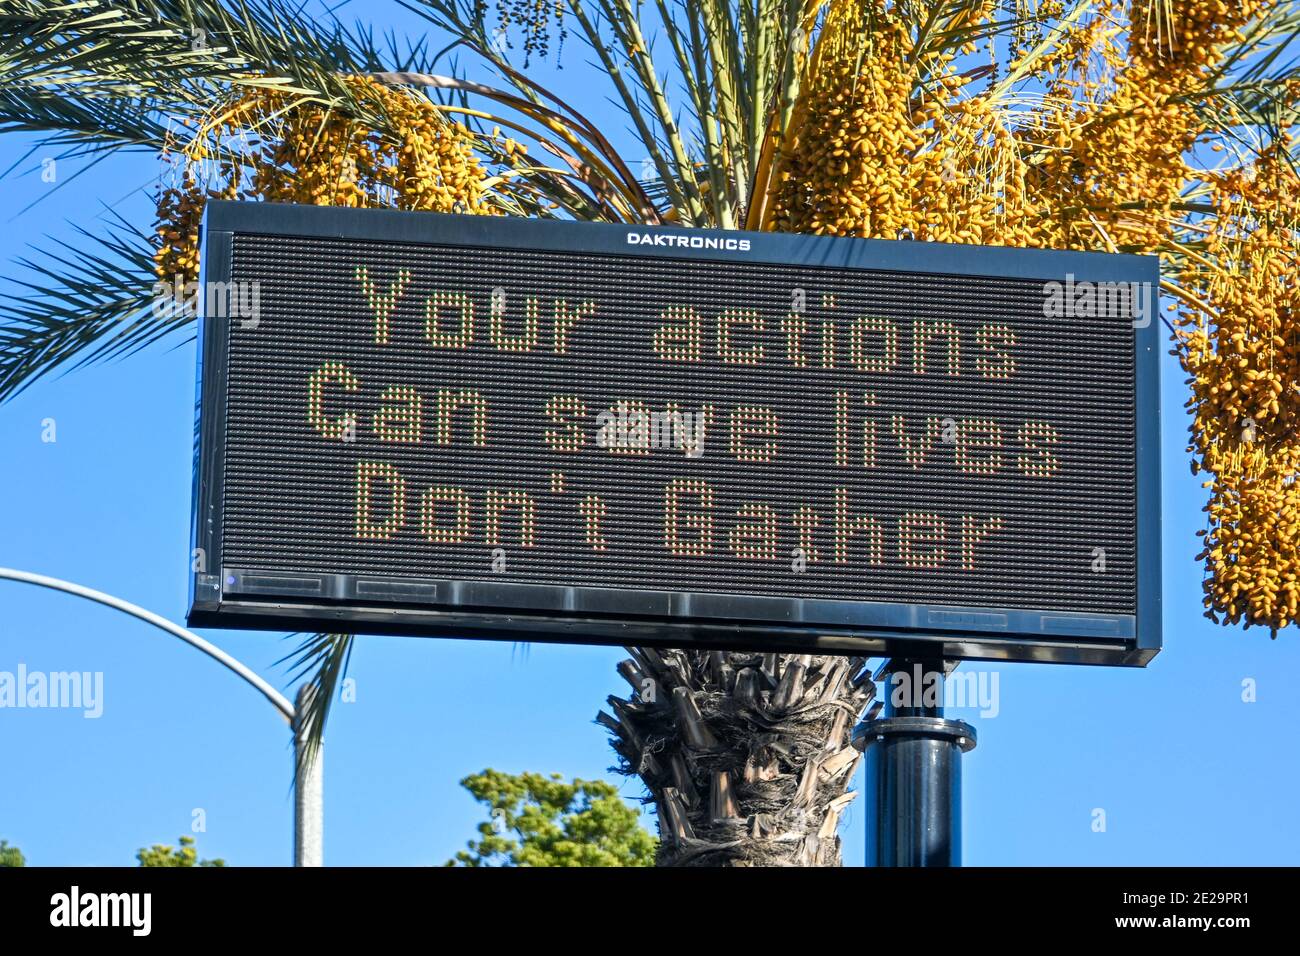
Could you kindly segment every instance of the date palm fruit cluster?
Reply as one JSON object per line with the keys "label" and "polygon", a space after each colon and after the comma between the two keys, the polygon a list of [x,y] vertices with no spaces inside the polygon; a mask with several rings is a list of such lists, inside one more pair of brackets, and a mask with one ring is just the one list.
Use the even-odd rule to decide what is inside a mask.
{"label": "date palm fruit cluster", "polygon": [[[1200,175],[1186,159],[1205,129],[1192,94],[1208,85],[1211,72],[1220,64],[1225,44],[1240,38],[1242,27],[1274,4],[1275,0],[1247,0],[1232,3],[1210,0],[1139,0],[1129,6],[1130,27],[1126,50],[1108,42],[1103,55],[1115,80],[1093,112],[1092,122],[1080,113],[1070,125],[1070,148],[1065,153],[1063,195],[1070,198],[1072,228],[1063,238],[1070,247],[1096,247],[1099,233],[1105,246],[1147,253],[1167,251],[1183,218],[1177,207],[1184,192]],[[1099,85],[1086,91],[1090,100],[1106,88]]]}
{"label": "date palm fruit cluster", "polygon": [[[1175,291],[1179,311],[1175,350],[1189,375],[1193,466],[1209,476],[1203,551],[1205,609],[1211,620],[1281,628],[1295,622],[1300,601],[1300,491],[1294,482],[1300,463],[1300,417],[1296,416],[1300,385],[1300,306],[1296,282],[1298,225],[1296,175],[1284,156],[1289,142],[1276,140],[1252,160],[1237,163],[1222,172],[1197,172],[1186,160],[1205,133],[1189,94],[1205,86],[1227,43],[1239,38],[1242,27],[1274,6],[1275,0],[1229,4],[1215,0],[1166,4],[1147,1],[1133,5],[1128,67],[1122,71],[1103,114],[1117,117],[1080,141],[1077,168],[1086,172],[1075,209],[1085,209],[1115,247],[1154,254],[1171,250],[1182,266]],[[1189,194],[1213,207],[1211,214],[1190,220],[1178,208]],[[1086,245],[1087,231],[1076,216],[1067,244]]]}
{"label": "date palm fruit cluster", "polygon": [[[1212,141],[1195,103],[1245,26],[1274,8],[1278,0],[1102,0],[1093,16],[1067,28],[1055,50],[1025,70],[1043,89],[1033,104],[1011,102],[994,77],[976,89],[972,49],[925,54],[883,0],[832,0],[778,158],[766,229],[823,234],[1163,254],[1179,275],[1166,289],[1178,302],[1177,351],[1191,378],[1192,452],[1211,489],[1204,549],[1206,610],[1211,619],[1281,628],[1295,621],[1300,594],[1300,411],[1300,301],[1297,297],[1297,184],[1281,141],[1216,172],[1196,163]],[[991,4],[968,10],[972,21],[997,15]],[[1192,213],[1191,200],[1214,207],[1212,214]]]}
{"label": "date palm fruit cluster", "polygon": [[[904,24],[889,14],[882,0],[833,0],[807,68],[807,76],[776,161],[774,193],[764,228],[813,234],[1022,245],[1033,242],[1032,218],[1022,208],[1024,171],[1010,126],[996,120],[986,99],[961,95],[969,80],[951,69],[959,51],[936,53],[927,67],[936,79],[922,95],[914,89],[916,67],[909,62],[912,40]],[[997,3],[970,10],[971,22],[992,15]]]}
{"label": "date palm fruit cluster", "polygon": [[[199,228],[207,198],[240,199],[322,205],[472,213],[492,212],[485,202],[490,178],[475,149],[476,137],[466,127],[446,119],[436,106],[412,89],[389,86],[366,76],[346,79],[356,107],[350,112],[296,99],[294,94],[259,88],[245,89],[211,112],[210,118],[176,154],[177,182],[161,192],[157,212],[159,243],[155,256],[157,274],[166,282],[197,280]],[[497,144],[501,152],[511,156],[524,148],[508,140]]]}
{"label": "date palm fruit cluster", "polygon": [[[496,36],[504,43],[511,27],[518,27],[523,33],[524,68],[529,66],[534,55],[544,58],[549,54],[552,30],[558,35],[560,49],[567,34],[563,18],[566,0],[502,0],[497,5],[497,25]],[[477,15],[481,18],[486,15],[486,2],[479,0],[476,6]]]}
{"label": "date palm fruit cluster", "polygon": [[1279,628],[1295,621],[1300,603],[1300,447],[1300,280],[1296,270],[1300,215],[1300,178],[1286,156],[1286,144],[1277,143],[1252,165],[1217,176],[1211,196],[1216,214],[1204,221],[1203,256],[1221,267],[1212,270],[1191,259],[1179,284],[1201,305],[1183,304],[1178,319],[1180,355],[1192,394],[1188,404],[1193,413],[1189,451],[1195,468],[1209,475],[1208,523],[1201,556],[1209,572],[1204,582],[1206,612],[1214,619]]}

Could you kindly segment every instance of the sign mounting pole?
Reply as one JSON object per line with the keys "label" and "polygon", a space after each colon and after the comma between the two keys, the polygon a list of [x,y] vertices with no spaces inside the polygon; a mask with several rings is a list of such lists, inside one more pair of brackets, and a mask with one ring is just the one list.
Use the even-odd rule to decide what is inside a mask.
{"label": "sign mounting pole", "polygon": [[853,744],[864,752],[866,813],[870,822],[867,834],[867,867],[940,867],[961,865],[961,756],[976,746],[976,730],[967,722],[943,718],[944,660],[933,658],[894,658],[884,669],[886,701],[883,717],[861,723],[854,729]]}

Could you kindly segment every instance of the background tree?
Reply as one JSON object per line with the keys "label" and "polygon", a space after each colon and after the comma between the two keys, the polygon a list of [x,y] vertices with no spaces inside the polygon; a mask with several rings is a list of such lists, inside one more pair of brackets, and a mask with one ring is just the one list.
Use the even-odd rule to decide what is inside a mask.
{"label": "background tree", "polygon": [[488,769],[462,779],[461,784],[481,803],[489,807],[489,819],[477,827],[481,839],[469,841],[467,850],[458,852],[446,866],[613,867],[653,865],[656,840],[640,826],[638,812],[620,798],[615,787],[608,782],[577,779],[567,783],[559,774],[545,775],[527,772],[515,776]]}
{"label": "background tree", "polygon": [[194,838],[182,835],[179,839],[179,846],[174,846],[156,844],[149,848],[141,848],[136,855],[140,867],[168,867],[172,868],[209,867],[223,867],[227,864],[221,858],[210,860],[199,860]]}
{"label": "background tree", "polygon": [[25,858],[21,851],[16,846],[12,846],[5,840],[0,840],[0,867],[24,867],[26,863]]}
{"label": "background tree", "polygon": [[[195,314],[182,295],[161,309],[155,283],[193,276],[202,203],[212,196],[697,226],[762,228],[833,235],[1159,253],[1172,341],[1189,375],[1193,466],[1208,474],[1205,605],[1213,619],[1279,629],[1295,622],[1300,591],[1300,347],[1294,130],[1300,78],[1295,52],[1300,13],[1294,0],[760,0],[571,0],[541,6],[482,0],[412,0],[480,81],[438,72],[422,38],[380,49],[367,29],[310,22],[276,0],[89,0],[82,4],[0,0],[0,130],[43,131],[70,156],[148,148],[166,161],[156,238],[130,222],[29,263],[35,280],[0,303],[0,400],[58,366],[124,354],[191,326]],[[837,824],[855,764],[847,733],[874,693],[861,658],[638,651],[620,668],[633,687],[603,715],[628,772],[640,774],[660,814],[660,863],[839,863]],[[557,53],[566,33],[579,37],[598,66],[587,87],[624,108],[636,153],[631,164],[592,121],[528,76],[529,63]],[[351,645],[346,637],[318,635],[304,641],[292,662],[320,691],[309,724],[318,734]]]}

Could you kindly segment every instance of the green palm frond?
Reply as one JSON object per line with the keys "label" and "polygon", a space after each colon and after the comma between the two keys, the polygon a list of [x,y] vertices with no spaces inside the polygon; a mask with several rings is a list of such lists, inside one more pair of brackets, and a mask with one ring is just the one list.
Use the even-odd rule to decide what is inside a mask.
{"label": "green palm frond", "polygon": [[289,682],[305,679],[311,691],[299,700],[306,704],[297,718],[297,730],[306,745],[299,748],[300,770],[314,762],[322,744],[324,733],[330,710],[340,680],[346,677],[353,646],[353,635],[319,634],[308,635],[290,634],[289,638],[304,637],[298,647],[276,663],[289,664]]}
{"label": "green palm frond", "polygon": [[[382,128],[382,121],[345,81],[349,76],[372,71],[387,61],[364,30],[350,31],[337,22],[321,24],[296,16],[293,5],[275,0],[6,0],[0,15],[0,129],[40,130],[112,146],[116,140],[162,148],[167,130],[203,115],[221,90],[241,86],[273,88],[334,108]],[[137,135],[124,137],[110,135],[121,126]],[[105,131],[94,123],[105,116],[112,121]],[[50,101],[57,96],[68,102],[62,109]]]}
{"label": "green palm frond", "polygon": [[1300,65],[1293,65],[1282,75],[1255,80],[1228,82],[1205,89],[1188,98],[1194,102],[1208,132],[1223,134],[1242,142],[1239,132],[1259,128],[1269,131],[1271,139],[1300,122],[1300,100],[1293,86],[1300,77]]}
{"label": "green palm frond", "polygon": [[71,361],[76,368],[90,362],[124,356],[153,343],[190,324],[193,318],[168,298],[158,296],[154,287],[153,249],[148,235],[114,213],[104,231],[94,233],[77,226],[81,244],[54,242],[19,262],[30,277],[7,280],[10,287],[0,299],[0,402],[14,396],[41,376]]}
{"label": "green palm frond", "polygon": [[153,100],[122,97],[102,98],[85,98],[70,96],[63,92],[39,89],[20,90],[14,87],[2,87],[0,91],[0,132],[24,132],[47,134],[42,141],[44,145],[61,149],[61,158],[104,152],[124,147],[132,147],[156,150],[164,146],[174,126],[160,118],[160,104]]}
{"label": "green palm frond", "polygon": [[203,26],[208,22],[199,3],[194,18],[183,16],[180,4],[157,3],[148,8],[128,2],[105,2],[101,0],[8,0],[0,9],[0,77],[8,88],[63,91],[79,97],[134,97],[174,86],[180,81],[199,79],[217,70],[239,67],[238,59],[221,46],[207,44]]}
{"label": "green palm frond", "polygon": [[[622,107],[642,152],[637,178],[656,182],[652,190],[682,225],[741,226],[750,188],[768,132],[766,117],[770,104],[787,120],[802,76],[797,63],[808,47],[805,33],[796,28],[813,16],[821,0],[758,0],[753,6],[732,4],[726,0],[654,0],[653,5],[632,0],[567,0],[567,14],[608,78],[615,103]],[[490,29],[483,6],[473,0],[403,0],[403,4],[425,16],[528,97],[538,97]],[[661,43],[666,51],[658,58],[651,44]]]}

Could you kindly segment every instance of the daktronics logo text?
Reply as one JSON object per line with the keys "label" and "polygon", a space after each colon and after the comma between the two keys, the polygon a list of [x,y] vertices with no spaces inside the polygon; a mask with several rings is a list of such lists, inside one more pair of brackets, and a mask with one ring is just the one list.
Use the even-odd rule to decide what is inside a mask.
{"label": "daktronics logo text", "polygon": [[751,239],[695,236],[686,234],[627,232],[627,243],[633,245],[649,245],[666,247],[708,250],[747,251],[751,250]]}

